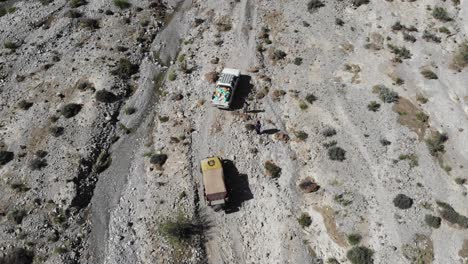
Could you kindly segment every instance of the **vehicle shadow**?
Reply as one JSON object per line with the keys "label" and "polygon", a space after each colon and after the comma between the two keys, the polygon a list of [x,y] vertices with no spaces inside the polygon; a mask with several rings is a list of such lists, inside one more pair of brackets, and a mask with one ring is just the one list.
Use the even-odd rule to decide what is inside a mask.
{"label": "vehicle shadow", "polygon": [[240,78],[237,88],[235,92],[233,100],[231,104],[231,110],[237,110],[242,109],[250,93],[252,92],[253,86],[251,83],[251,77],[248,75],[241,75]]}
{"label": "vehicle shadow", "polygon": [[240,208],[243,202],[254,198],[249,186],[248,178],[246,174],[240,174],[234,164],[231,160],[223,160],[223,164],[226,184],[227,186],[229,198],[224,210],[226,214],[237,212]]}

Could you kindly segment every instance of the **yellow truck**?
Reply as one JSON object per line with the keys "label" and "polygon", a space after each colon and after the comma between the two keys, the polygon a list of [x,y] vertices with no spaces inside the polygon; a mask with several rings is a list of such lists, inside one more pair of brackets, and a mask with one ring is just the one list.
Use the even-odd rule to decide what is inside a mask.
{"label": "yellow truck", "polygon": [[208,205],[213,207],[213,209],[218,210],[223,208],[228,199],[228,194],[226,188],[223,169],[222,162],[219,157],[211,157],[201,161],[201,172],[203,177],[204,193],[205,200],[206,200]]}

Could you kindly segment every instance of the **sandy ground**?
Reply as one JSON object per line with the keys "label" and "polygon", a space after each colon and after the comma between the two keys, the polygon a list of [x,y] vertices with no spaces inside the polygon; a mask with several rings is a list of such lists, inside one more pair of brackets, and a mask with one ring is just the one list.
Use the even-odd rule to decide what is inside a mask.
{"label": "sandy ground", "polygon": [[[156,1],[153,10],[148,1],[132,2],[131,8],[120,10],[109,1],[93,1],[76,8],[85,17],[99,19],[99,29],[82,28],[82,19],[69,17],[70,3],[57,0],[45,6],[38,2],[10,1],[2,5],[18,7],[16,11],[0,17],[0,54],[0,74],[1,150],[14,152],[14,159],[2,165],[0,249],[6,263],[14,248],[24,248],[34,256],[35,263],[351,263],[347,254],[353,247],[347,235],[358,234],[362,237],[358,244],[373,251],[372,263],[466,263],[467,229],[443,219],[438,229],[425,224],[425,215],[443,216],[443,209],[435,202],[444,201],[463,217],[468,215],[466,182],[468,161],[468,110],[467,69],[455,70],[450,63],[460,43],[467,40],[467,3],[426,1],[404,2],[371,2],[355,8],[350,1],[325,1],[323,7],[308,11],[306,2],[249,0],[231,1]],[[224,159],[230,202],[225,210],[216,212],[204,202],[199,160],[214,155]],[[225,67],[241,69],[242,75],[231,112],[211,107],[209,100],[214,87],[206,78],[207,72],[220,71]],[[162,233],[163,223],[184,214],[204,227],[188,244],[175,244]],[[437,157],[432,156],[425,142],[434,130],[447,133],[444,152]],[[139,67],[127,80],[111,74],[123,56]],[[385,104],[373,90],[374,85],[383,85],[398,93],[399,102]],[[96,91],[107,90],[116,94],[118,99],[111,103],[98,102],[94,89],[79,90],[79,85],[85,79]],[[445,22],[434,19],[427,7],[444,6],[453,20]],[[335,144],[345,150],[345,160],[339,161],[329,159],[327,144]],[[411,57],[395,63],[389,45],[408,48]],[[409,209],[398,209],[392,201],[400,193],[412,198],[413,203]],[[297,186],[305,178],[313,179],[320,187],[317,192],[305,193]],[[59,111],[68,103],[82,104],[77,116],[66,118]],[[268,160],[281,167],[281,175],[276,179],[266,175],[264,164]],[[150,163],[150,156],[159,153],[169,157],[161,168]],[[261,120],[264,132],[261,136],[245,126]],[[310,215],[311,225],[302,227],[297,220],[302,213]],[[31,162],[41,157],[48,162],[44,168],[32,169]],[[437,43],[423,39],[425,30],[441,38]],[[51,136],[50,127],[61,126],[65,132],[58,137]],[[437,75],[437,79],[427,79],[419,72],[428,68]],[[391,29],[397,21],[418,31]],[[19,102],[22,98],[34,104],[28,109],[21,109]],[[101,172],[99,167],[110,153],[110,165]],[[381,107],[375,113],[367,108],[372,100]],[[22,44],[14,50],[3,45],[9,41]],[[285,51],[285,58],[272,58],[275,50]],[[325,136],[323,131],[332,127],[337,134]],[[414,36],[414,42],[405,40],[403,32]],[[311,103],[305,99],[312,93],[317,100]],[[306,132],[307,138],[297,137],[299,131]],[[438,32],[443,25],[451,34]],[[247,101],[249,112],[241,110]],[[427,114],[427,120],[421,121],[421,113]],[[22,212],[21,221],[14,217]]]}

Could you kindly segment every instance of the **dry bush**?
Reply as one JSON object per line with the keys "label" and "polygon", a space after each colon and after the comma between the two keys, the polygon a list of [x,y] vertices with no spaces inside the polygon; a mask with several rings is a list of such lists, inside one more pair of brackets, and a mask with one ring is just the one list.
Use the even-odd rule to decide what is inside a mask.
{"label": "dry bush", "polygon": [[427,79],[438,79],[438,77],[433,71],[426,69],[425,69],[421,71],[421,74]]}
{"label": "dry bush", "polygon": [[264,165],[266,172],[267,175],[273,178],[278,178],[281,176],[282,170],[281,168],[271,161],[266,161],[264,164]]}
{"label": "dry bush", "polygon": [[373,257],[373,251],[363,246],[358,246],[360,247],[354,247],[348,251],[346,255],[352,264],[374,264],[373,260],[372,255]]}
{"label": "dry bush", "polygon": [[216,82],[218,79],[218,73],[214,71],[213,71],[206,73],[204,76],[205,80],[211,83],[216,83]]}
{"label": "dry bush", "polygon": [[61,114],[66,118],[71,118],[78,114],[81,111],[82,105],[80,104],[71,103],[66,105],[61,109]]}
{"label": "dry bush", "polygon": [[320,187],[317,183],[314,182],[312,178],[308,177],[301,181],[301,182],[299,185],[299,187],[303,192],[308,193],[319,191]]}
{"label": "dry bush", "polygon": [[95,97],[98,102],[108,103],[112,103],[118,100],[118,97],[113,93],[104,89],[96,92]]}
{"label": "dry bush", "polygon": [[393,203],[397,208],[402,209],[408,209],[412,207],[413,203],[413,199],[403,194],[399,194],[394,198]]}
{"label": "dry bush", "polygon": [[425,214],[425,220],[426,224],[433,228],[439,228],[441,224],[441,219],[442,218],[431,215],[427,214],[426,216]]}
{"label": "dry bush", "polygon": [[304,228],[308,227],[312,224],[312,220],[309,214],[305,213],[302,213],[297,220],[298,220],[298,223]]}
{"label": "dry bush", "polygon": [[461,44],[453,58],[453,64],[456,68],[460,70],[467,66],[468,66],[468,41],[466,41]]}

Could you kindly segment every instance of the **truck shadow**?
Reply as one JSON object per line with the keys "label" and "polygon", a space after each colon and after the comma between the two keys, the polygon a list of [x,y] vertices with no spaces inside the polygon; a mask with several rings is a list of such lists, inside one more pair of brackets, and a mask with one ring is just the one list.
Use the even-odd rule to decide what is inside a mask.
{"label": "truck shadow", "polygon": [[248,178],[246,174],[240,174],[234,164],[231,160],[223,160],[223,164],[225,177],[229,198],[224,210],[226,214],[238,212],[243,202],[254,198],[249,186]]}
{"label": "truck shadow", "polygon": [[242,109],[250,93],[252,92],[253,86],[251,83],[251,77],[248,75],[241,75],[237,89],[235,92],[233,100],[231,104],[231,109],[233,110],[237,110]]}

